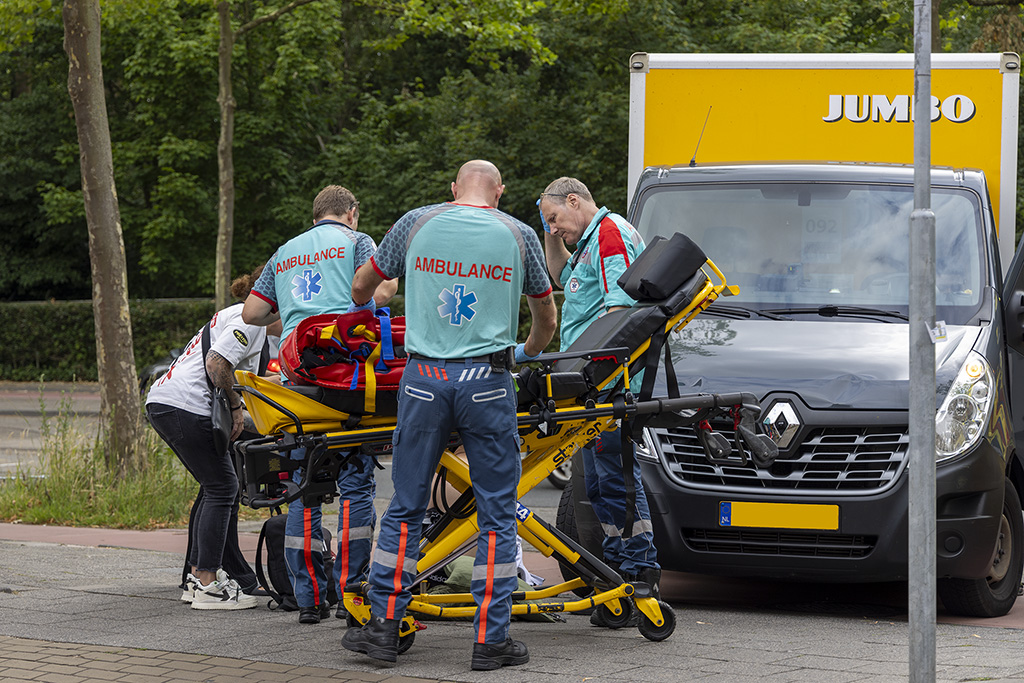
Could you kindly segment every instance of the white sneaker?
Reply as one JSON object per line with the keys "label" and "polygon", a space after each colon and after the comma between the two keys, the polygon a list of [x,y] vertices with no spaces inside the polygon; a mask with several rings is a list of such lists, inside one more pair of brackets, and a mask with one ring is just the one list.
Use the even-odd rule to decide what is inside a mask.
{"label": "white sneaker", "polygon": [[216,581],[222,584],[227,585],[230,581],[230,584],[236,587],[239,585],[232,579],[230,579],[226,572],[222,568],[218,568],[216,572]]}
{"label": "white sneaker", "polygon": [[[185,582],[186,586],[182,593],[180,600],[187,603],[192,603],[194,598],[195,590],[200,583],[199,579],[191,573],[188,573]],[[223,569],[219,568],[216,573],[216,580],[222,583],[226,583],[228,581],[232,581],[237,587],[237,583],[230,579]]]}
{"label": "white sneaker", "polygon": [[185,582],[186,586],[183,590],[180,599],[182,602],[193,603],[196,586],[199,584],[199,581],[193,574],[189,573],[186,578]]}
{"label": "white sneaker", "polygon": [[193,609],[208,610],[234,610],[254,608],[258,605],[258,598],[244,594],[237,583],[229,579],[223,582],[217,580],[208,585],[204,585],[198,581],[196,585],[193,600],[191,605]]}

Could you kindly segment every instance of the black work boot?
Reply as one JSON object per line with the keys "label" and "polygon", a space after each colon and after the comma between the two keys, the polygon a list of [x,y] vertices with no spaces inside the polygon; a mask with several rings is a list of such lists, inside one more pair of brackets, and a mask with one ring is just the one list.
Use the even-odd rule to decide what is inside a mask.
{"label": "black work boot", "polygon": [[316,624],[321,622],[320,608],[316,606],[309,607],[299,607],[299,624]]}
{"label": "black work boot", "polygon": [[347,630],[342,640],[342,646],[351,651],[362,653],[379,660],[389,662],[397,662],[400,620],[383,618],[372,616],[366,625],[359,627],[352,627]]}
{"label": "black work boot", "polygon": [[660,568],[645,568],[640,570],[636,573],[627,577],[627,581],[631,582],[642,582],[647,584],[651,587],[652,597],[657,600],[660,600],[660,586],[659,586],[661,574]]}
{"label": "black work boot", "polygon": [[299,607],[299,623],[304,624],[317,624],[323,619],[329,618],[331,613],[330,605],[323,601],[319,606]]}
{"label": "black work boot", "polygon": [[474,643],[471,669],[476,670],[494,670],[506,666],[513,666],[528,663],[529,657],[526,645],[522,642],[508,638],[504,643],[492,645],[490,644]]}

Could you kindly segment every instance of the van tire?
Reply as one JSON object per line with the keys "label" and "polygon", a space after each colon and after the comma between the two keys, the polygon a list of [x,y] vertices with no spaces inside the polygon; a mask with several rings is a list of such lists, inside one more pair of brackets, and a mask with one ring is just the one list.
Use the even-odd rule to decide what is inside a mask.
{"label": "van tire", "polygon": [[[571,478],[562,492],[559,502],[556,518],[556,528],[576,542],[580,542],[576,520],[575,507],[573,497],[574,482]],[[570,581],[580,577],[569,564],[559,562],[559,570],[564,581]],[[579,597],[588,597],[594,593],[593,589],[587,585],[571,591]]]}
{"label": "van tire", "polygon": [[[573,503],[573,483],[571,479],[562,490],[556,514],[556,528],[575,541],[579,541],[575,518],[575,507]],[[563,580],[568,581],[578,578],[578,574],[574,572],[570,566],[560,562],[559,567]],[[578,589],[587,591],[585,595],[589,595],[593,592],[588,588]]]}
{"label": "van tire", "polygon": [[573,483],[570,479],[562,490],[558,505],[556,517],[556,528],[564,533],[575,541],[579,541],[575,518],[575,507],[573,503]]}
{"label": "van tire", "polygon": [[1010,562],[1004,573],[998,570],[997,563],[993,563],[993,573],[999,572],[1000,578],[963,579],[949,578],[937,580],[937,591],[947,611],[954,615],[985,618],[1002,616],[1008,613],[1017,598],[1024,566],[1024,524],[1020,499],[1016,490],[1010,480],[1006,479],[1004,485],[1004,498],[999,546],[999,553]]}

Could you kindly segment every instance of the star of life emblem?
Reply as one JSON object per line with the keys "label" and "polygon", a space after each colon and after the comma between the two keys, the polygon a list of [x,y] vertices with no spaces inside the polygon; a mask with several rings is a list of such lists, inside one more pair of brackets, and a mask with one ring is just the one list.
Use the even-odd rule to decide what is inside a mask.
{"label": "star of life emblem", "polygon": [[570,293],[576,293],[580,288],[580,281],[574,277],[569,280],[568,286]]}
{"label": "star of life emblem", "polygon": [[322,285],[320,284],[322,277],[320,273],[311,269],[304,269],[302,273],[294,276],[292,280],[293,288],[292,293],[295,298],[300,298],[305,302],[311,301],[314,295],[318,295],[322,290]]}
{"label": "star of life emblem", "polygon": [[460,326],[464,320],[471,320],[477,312],[472,305],[477,302],[477,297],[473,291],[466,292],[464,284],[454,284],[451,290],[445,288],[438,296],[444,303],[437,308],[440,318],[448,317],[450,324]]}

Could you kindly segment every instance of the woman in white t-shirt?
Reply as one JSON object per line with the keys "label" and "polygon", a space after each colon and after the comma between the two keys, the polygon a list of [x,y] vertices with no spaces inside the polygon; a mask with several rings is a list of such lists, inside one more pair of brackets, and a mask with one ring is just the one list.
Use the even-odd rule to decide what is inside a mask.
{"label": "woman in white t-shirt", "polygon": [[[229,451],[217,452],[211,418],[213,397],[210,385],[226,389],[231,404],[233,425],[230,440],[235,439],[243,429],[242,399],[233,389],[235,370],[257,371],[266,335],[280,334],[280,323],[264,327],[245,324],[241,318],[242,303],[238,303],[216,313],[209,323],[209,348],[204,362],[202,346],[202,330],[195,335],[184,351],[150,390],[146,402],[147,415],[151,424],[201,486],[201,490],[190,525],[191,548],[188,561],[192,571],[187,578],[182,599],[191,603],[194,609],[244,609],[256,606],[259,599],[242,591],[242,587],[221,568],[232,518],[237,519],[238,482]],[[232,296],[243,301],[262,270],[261,265],[254,273],[237,278],[231,285]]]}

